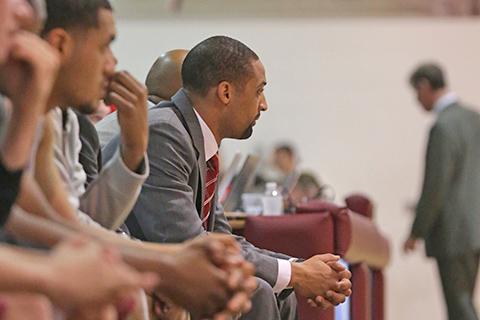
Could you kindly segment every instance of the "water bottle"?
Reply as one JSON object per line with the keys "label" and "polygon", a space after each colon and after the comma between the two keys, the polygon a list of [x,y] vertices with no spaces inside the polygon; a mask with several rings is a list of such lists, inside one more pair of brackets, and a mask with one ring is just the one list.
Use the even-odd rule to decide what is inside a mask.
{"label": "water bottle", "polygon": [[277,183],[273,182],[269,182],[266,184],[266,188],[264,196],[262,198],[263,211],[263,215],[268,215],[272,216],[277,215],[282,215],[284,210],[283,205],[283,198],[277,187]]}

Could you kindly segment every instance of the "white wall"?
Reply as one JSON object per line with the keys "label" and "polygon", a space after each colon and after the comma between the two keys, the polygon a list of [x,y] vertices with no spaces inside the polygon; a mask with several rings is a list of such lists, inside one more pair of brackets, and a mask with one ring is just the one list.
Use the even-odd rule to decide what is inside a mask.
{"label": "white wall", "polygon": [[392,240],[393,261],[387,272],[387,312],[389,320],[418,319],[441,319],[444,313],[435,265],[423,258],[422,250],[410,258],[400,254],[401,243],[409,227],[411,217],[405,208],[407,203],[415,200],[421,183],[424,149],[430,118],[420,111],[407,84],[408,73],[420,61],[433,58],[446,66],[453,89],[459,93],[464,101],[480,106],[479,84],[480,66],[480,22],[472,20],[398,19],[370,19],[284,20],[178,21],[172,20],[154,22],[124,21],[119,22],[119,37],[115,47],[121,66],[130,70],[143,80],[148,69],[158,54],[173,48],[188,48],[209,35],[223,34],[235,37],[250,45],[260,56],[266,67],[269,84],[266,92],[270,109],[260,120],[251,139],[244,142],[228,142],[223,146],[226,151],[238,150],[247,151],[259,146],[266,147],[279,140],[287,140],[297,143],[305,167],[315,169],[324,180],[335,187],[340,197],[352,191],[362,191],[371,195],[376,202],[378,225]]}

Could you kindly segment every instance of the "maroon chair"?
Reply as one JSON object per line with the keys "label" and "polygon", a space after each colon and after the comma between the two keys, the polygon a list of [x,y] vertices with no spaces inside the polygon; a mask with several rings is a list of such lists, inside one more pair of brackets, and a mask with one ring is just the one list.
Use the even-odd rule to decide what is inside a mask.
{"label": "maroon chair", "polygon": [[385,286],[383,272],[380,270],[372,270],[372,317],[373,320],[385,320],[385,311],[386,307],[385,302]]}
{"label": "maroon chair", "polygon": [[349,204],[357,210],[362,211],[362,215],[353,212],[347,208],[323,201],[315,201],[297,208],[297,213],[308,212],[331,212],[334,220],[334,253],[341,255],[350,265],[352,276],[353,293],[351,299],[351,320],[370,320],[374,315],[376,320],[383,320],[384,304],[383,276],[381,271],[389,262],[389,245],[387,240],[379,231],[371,220],[373,213],[373,207],[370,201],[364,197],[355,196],[349,199]]}
{"label": "maroon chair", "polygon": [[[274,217],[247,217],[245,226],[244,235],[250,242],[258,247],[286,254],[294,257],[306,259],[316,254],[329,253],[333,252],[334,247],[333,236],[333,220],[331,214],[327,212],[322,213],[298,215],[289,215]],[[299,308],[298,307],[300,320],[333,320],[334,315],[333,310],[322,310],[310,307],[307,303],[305,298],[297,296]]]}
{"label": "maroon chair", "polygon": [[374,206],[372,202],[366,195],[360,194],[353,194],[346,197],[345,201],[348,208],[354,212],[358,213],[370,219],[373,219]]}
{"label": "maroon chair", "polygon": [[312,200],[310,202],[298,205],[296,208],[296,213],[304,214],[307,213],[312,213],[327,212],[336,213],[340,211],[341,209],[346,208],[337,205],[333,203],[322,200]]}
{"label": "maroon chair", "polygon": [[360,263],[351,265],[350,269],[352,273],[352,283],[354,287],[352,293],[350,300],[351,306],[351,320],[372,320],[372,300],[371,271],[366,263]]}
{"label": "maroon chair", "polygon": [[[382,271],[379,269],[372,269],[372,319],[377,320],[383,320],[385,317],[385,298],[384,294],[385,290],[384,277]],[[373,203],[367,195],[357,193],[359,194],[353,194],[346,197],[345,201],[348,208],[354,212],[358,213],[372,220],[374,216],[374,207]]]}

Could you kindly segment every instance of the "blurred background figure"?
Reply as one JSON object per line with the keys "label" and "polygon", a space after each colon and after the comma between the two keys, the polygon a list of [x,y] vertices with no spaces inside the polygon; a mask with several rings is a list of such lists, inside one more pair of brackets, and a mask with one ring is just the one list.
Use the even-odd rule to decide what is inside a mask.
{"label": "blurred background figure", "polygon": [[183,61],[188,53],[188,50],[184,49],[174,49],[161,54],[156,60],[150,69],[145,80],[145,84],[148,90],[149,97],[148,98],[150,103],[157,104],[162,101],[168,100],[182,87],[181,70]]}
{"label": "blurred background figure", "polygon": [[443,70],[437,63],[427,63],[419,66],[410,76],[410,84],[415,91],[419,103],[424,110],[435,114],[436,120],[429,133],[423,186],[421,195],[416,208],[416,213],[410,234],[404,244],[404,249],[407,253],[416,249],[417,243],[421,240],[425,241],[427,255],[436,259],[448,312],[448,320],[474,320],[478,319],[473,300],[480,258],[480,155],[480,116],[477,112],[465,107],[456,94],[448,89]]}
{"label": "blurred background figure", "polygon": [[293,206],[302,203],[306,203],[313,200],[322,200],[333,201],[335,197],[334,191],[332,187],[328,185],[323,184],[316,176],[313,172],[307,171],[300,174],[297,181],[290,194],[290,200]]}
{"label": "blurred background figure", "polygon": [[290,176],[296,173],[299,160],[295,149],[293,145],[287,143],[283,143],[277,145],[269,156],[263,159],[263,165],[261,165],[256,176],[254,191],[262,190],[267,182],[275,182],[278,186],[282,186]]}

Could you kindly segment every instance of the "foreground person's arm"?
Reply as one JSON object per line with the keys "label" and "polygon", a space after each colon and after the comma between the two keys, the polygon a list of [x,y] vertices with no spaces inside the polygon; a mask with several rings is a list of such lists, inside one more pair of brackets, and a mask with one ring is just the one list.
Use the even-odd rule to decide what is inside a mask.
{"label": "foreground person's arm", "polygon": [[11,292],[30,292],[43,294],[50,298],[55,305],[65,309],[88,307],[115,302],[125,290],[143,288],[149,290],[154,287],[157,282],[157,277],[147,273],[142,274],[124,264],[115,251],[87,241],[77,239],[63,243],[57,247],[49,254],[22,249],[4,245],[0,247],[0,287],[2,291]]}

